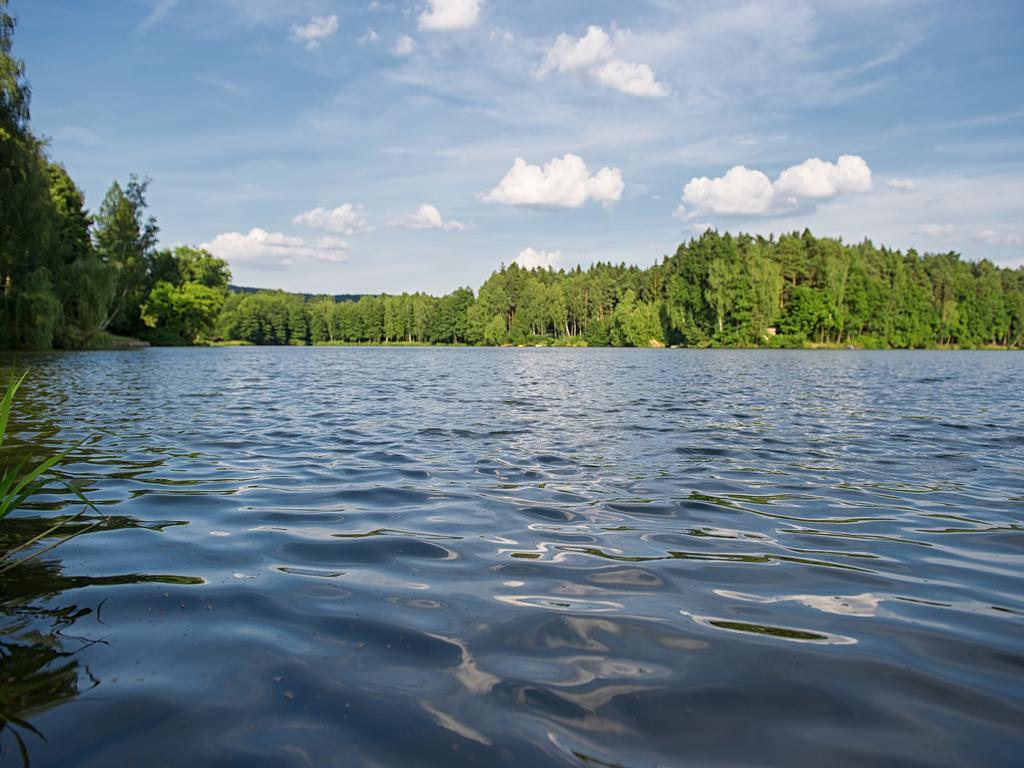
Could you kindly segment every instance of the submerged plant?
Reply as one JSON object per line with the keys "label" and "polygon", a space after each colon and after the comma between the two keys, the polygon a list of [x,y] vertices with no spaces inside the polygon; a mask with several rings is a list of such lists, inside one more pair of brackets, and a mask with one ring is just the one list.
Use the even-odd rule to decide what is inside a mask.
{"label": "submerged plant", "polygon": [[[43,490],[52,470],[60,465],[82,443],[78,443],[59,453],[49,456],[33,467],[26,467],[26,462],[22,461],[12,466],[5,461],[0,460],[3,470],[0,476],[0,525],[8,515]],[[39,556],[75,536],[80,535],[100,524],[103,520],[98,520],[32,553],[23,554],[40,541],[57,533],[62,527],[79,518],[90,508],[95,509],[91,502],[75,487],[67,483],[67,488],[84,503],[83,509],[73,515],[63,517],[40,533],[0,554],[0,575]],[[0,448],[3,448],[15,396],[28,375],[27,371],[18,378],[12,378],[0,403]]]}

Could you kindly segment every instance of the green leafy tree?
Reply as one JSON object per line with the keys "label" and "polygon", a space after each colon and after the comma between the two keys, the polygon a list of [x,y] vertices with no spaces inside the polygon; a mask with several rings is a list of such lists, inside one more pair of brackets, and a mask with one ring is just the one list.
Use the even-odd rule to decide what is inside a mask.
{"label": "green leafy tree", "polygon": [[60,222],[49,192],[49,166],[44,143],[34,136],[29,126],[31,92],[25,77],[25,64],[11,55],[15,22],[4,0],[0,5],[0,344],[7,347],[51,348],[60,318],[60,303],[54,290],[54,275],[61,262]]}
{"label": "green leafy tree", "polygon": [[775,262],[763,256],[754,255],[749,258],[748,266],[749,284],[750,325],[752,333],[751,341],[758,344],[762,343],[767,336],[769,327],[774,326],[780,312],[780,301],[784,282],[780,268]]}
{"label": "green leafy tree", "polygon": [[491,319],[484,327],[482,337],[483,343],[487,345],[501,345],[507,343],[508,339],[506,324],[506,317],[500,314],[496,314]]}
{"label": "green leafy tree", "polygon": [[151,291],[141,310],[146,325],[156,330],[152,338],[158,343],[172,345],[192,345],[204,333],[211,331],[225,299],[223,292],[195,282],[189,282],[179,286],[161,280]]}
{"label": "green leafy tree", "polygon": [[716,333],[719,339],[724,339],[726,335],[726,322],[735,307],[740,273],[736,262],[725,258],[716,258],[709,265],[705,295],[708,304],[712,309],[717,324]]}
{"label": "green leafy tree", "polygon": [[148,292],[147,279],[159,230],[155,218],[146,216],[148,180],[133,175],[124,189],[116,182],[111,186],[96,217],[95,242],[97,253],[112,273],[113,290],[110,308],[100,326],[101,331],[109,328],[131,333],[139,329],[138,309]]}
{"label": "green leafy tree", "polygon": [[141,318],[150,332],[145,335],[154,343],[168,345],[192,345],[203,336],[213,336],[219,314],[226,301],[230,276],[227,263],[200,249],[180,247],[171,252],[162,252],[153,261],[167,266],[162,270],[167,278],[158,280],[147,296],[140,310]]}
{"label": "green leafy tree", "polygon": [[94,252],[90,234],[91,219],[85,208],[84,196],[62,165],[49,163],[49,192],[57,216],[58,228],[57,238],[60,261],[54,286],[61,303],[61,322],[57,337],[61,345],[68,348],[87,346],[98,330],[106,317],[112,297],[112,273]]}

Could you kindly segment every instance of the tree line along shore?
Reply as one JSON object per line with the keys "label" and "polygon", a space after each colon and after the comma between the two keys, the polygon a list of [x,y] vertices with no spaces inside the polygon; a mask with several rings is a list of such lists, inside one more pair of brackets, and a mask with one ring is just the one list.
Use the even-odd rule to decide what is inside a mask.
{"label": "tree line along shore", "polygon": [[1001,269],[986,261],[971,264],[954,253],[921,256],[877,247],[868,242],[852,246],[805,232],[770,238],[708,232],[680,246],[675,254],[648,268],[600,263],[567,271],[526,270],[513,263],[494,272],[476,293],[465,287],[440,298],[424,294],[366,296],[346,301],[269,291],[229,295],[208,330],[207,338],[259,344],[391,343],[503,345],[754,347],[812,347],[849,346],[873,348],[1020,347],[1024,344],[1024,269]]}
{"label": "tree line along shore", "polygon": [[986,260],[970,262],[954,252],[922,254],[813,236],[808,230],[774,237],[707,231],[649,267],[602,263],[569,270],[525,269],[513,263],[496,271],[475,291],[462,287],[445,296],[414,294],[361,296],[358,300],[231,288],[228,263],[197,247],[158,248],[159,227],[147,207],[148,180],[133,176],[123,184],[115,182],[94,214],[86,210],[83,193],[30,127],[30,94],[23,63],[10,55],[14,21],[0,0],[0,349],[95,349],[129,345],[134,338],[155,345],[186,345],[233,342],[272,345],[388,343],[503,345],[755,347],[851,346],[877,348],[1024,347],[1024,268],[1001,268]]}

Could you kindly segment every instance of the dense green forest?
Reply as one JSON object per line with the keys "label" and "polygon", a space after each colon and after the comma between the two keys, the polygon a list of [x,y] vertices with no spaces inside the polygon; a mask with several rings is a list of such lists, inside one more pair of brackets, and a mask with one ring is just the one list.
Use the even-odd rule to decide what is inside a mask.
{"label": "dense green forest", "polygon": [[1000,269],[989,262],[967,263],[954,253],[923,256],[877,247],[869,242],[851,245],[803,232],[768,238],[708,231],[650,268],[604,264],[569,271],[525,270],[513,264],[492,274],[475,295],[467,288],[439,298],[421,294],[365,296],[356,301],[337,302],[330,298],[310,299],[277,291],[229,296],[216,322],[214,337],[263,344],[416,342],[421,343],[614,345],[759,346],[853,345],[880,348],[924,348],[946,345],[967,347],[1024,345],[1024,269]]}
{"label": "dense green forest", "polygon": [[23,63],[12,56],[13,18],[0,3],[0,347],[31,349],[103,347],[117,334],[164,345],[233,341],[257,344],[365,343],[758,346],[852,345],[885,348],[1024,346],[1024,268],[1002,269],[987,261],[965,262],[955,253],[921,255],[878,247],[867,241],[853,246],[804,231],[775,238],[707,232],[649,268],[598,263],[583,271],[525,270],[513,264],[493,273],[476,293],[465,287],[443,297],[415,294],[364,296],[352,301],[335,296],[313,297],[276,291],[230,291],[228,264],[196,248],[158,249],[158,226],[147,207],[148,180],[133,177],[112,185],[96,213],[86,211],[83,193],[29,125],[30,92]]}

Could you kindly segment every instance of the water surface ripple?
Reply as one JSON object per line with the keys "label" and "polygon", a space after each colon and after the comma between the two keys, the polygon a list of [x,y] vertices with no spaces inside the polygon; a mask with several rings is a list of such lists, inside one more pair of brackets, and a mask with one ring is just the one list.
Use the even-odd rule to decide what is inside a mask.
{"label": "water surface ripple", "polygon": [[[1012,765],[1024,755],[1024,354],[746,351],[244,348],[52,355],[36,359],[19,430],[52,441],[92,437],[67,472],[111,519],[3,582],[4,676],[15,670],[31,682],[0,704],[0,715],[30,723],[46,740],[21,729],[33,765],[328,766]],[[56,484],[37,507],[76,509]],[[0,735],[5,754],[15,748],[11,724]]]}

